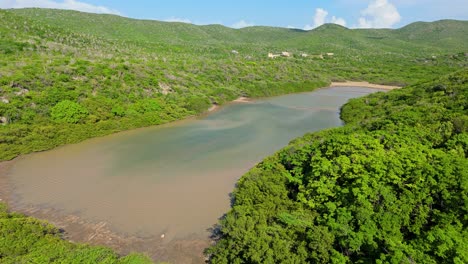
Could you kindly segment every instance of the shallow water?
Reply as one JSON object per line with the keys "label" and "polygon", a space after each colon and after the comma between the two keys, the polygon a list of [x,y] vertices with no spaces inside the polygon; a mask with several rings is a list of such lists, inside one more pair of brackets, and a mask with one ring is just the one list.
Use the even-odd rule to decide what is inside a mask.
{"label": "shallow water", "polygon": [[351,87],[336,87],[318,90],[314,92],[282,96],[246,103],[229,105],[214,113],[199,119],[188,120],[162,126],[136,130],[117,134],[22,157],[13,166],[8,175],[13,191],[13,202],[16,208],[31,206],[57,209],[67,213],[72,213],[90,221],[105,221],[115,230],[124,234],[145,237],[165,235],[167,239],[195,236],[206,237],[208,229],[230,208],[229,194],[233,189],[237,180],[255,164],[284,146],[292,139],[306,133],[326,128],[340,126],[339,109],[348,99],[378,91],[374,89]]}

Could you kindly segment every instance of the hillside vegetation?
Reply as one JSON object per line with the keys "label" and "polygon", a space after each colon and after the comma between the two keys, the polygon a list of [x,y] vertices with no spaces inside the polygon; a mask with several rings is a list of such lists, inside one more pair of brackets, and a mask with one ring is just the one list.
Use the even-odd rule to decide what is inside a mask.
{"label": "hillside vegetation", "polygon": [[240,180],[234,193],[232,210],[221,221],[217,235],[218,243],[208,250],[212,263],[440,263],[468,263],[468,70],[466,69],[452,75],[387,93],[379,93],[352,100],[342,108],[342,118],[348,124],[344,127],[307,135],[291,142],[289,146],[260,163]]}
{"label": "hillside vegetation", "polygon": [[[264,27],[254,27],[237,30],[218,25],[200,26],[186,24],[130,19],[112,15],[98,15],[72,11],[37,9],[0,10],[0,130],[0,160],[9,160],[21,154],[50,149],[57,146],[133,128],[160,124],[180,119],[206,111],[213,104],[223,104],[240,96],[260,97],[312,90],[340,80],[362,80],[383,84],[405,85],[452,72],[467,65],[467,58],[464,53],[467,49],[466,33],[467,21],[441,21],[434,24],[411,25],[399,30],[352,30],[334,25],[326,25],[311,31]],[[290,58],[269,59],[266,54],[287,51],[295,55]],[[441,45],[440,35],[451,39],[447,45]],[[335,53],[320,59],[317,55]],[[301,57],[304,52],[310,57]]]}
{"label": "hillside vegetation", "polygon": [[[342,108],[341,117],[347,123],[344,127],[306,135],[256,166],[240,180],[233,196],[233,207],[221,221],[214,235],[218,243],[206,251],[212,263],[464,263],[468,263],[468,158],[468,33],[468,22],[447,20],[430,23],[415,23],[396,30],[353,30],[335,25],[325,25],[311,31],[263,27],[253,27],[236,30],[217,25],[202,26],[131,19],[110,15],[98,15],[70,11],[39,9],[0,10],[0,161],[12,159],[20,155],[133,128],[160,124],[202,113],[213,104],[223,104],[239,96],[259,97],[311,90],[328,85],[332,81],[367,81],[380,84],[409,85],[403,89],[352,100]],[[148,263],[148,258],[138,255],[118,256],[109,249],[73,244],[62,240],[59,230],[44,222],[9,212],[0,204],[0,263]],[[267,53],[291,52],[294,56],[269,59]]]}

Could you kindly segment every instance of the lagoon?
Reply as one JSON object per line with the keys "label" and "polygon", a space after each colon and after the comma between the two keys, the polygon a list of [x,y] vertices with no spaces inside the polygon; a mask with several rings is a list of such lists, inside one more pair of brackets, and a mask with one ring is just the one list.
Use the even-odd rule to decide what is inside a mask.
{"label": "lagoon", "polygon": [[85,221],[105,224],[112,231],[129,236],[148,238],[164,238],[164,241],[183,240],[188,237],[193,238],[207,239],[209,230],[230,208],[230,195],[240,177],[264,158],[287,145],[289,141],[306,133],[342,125],[339,115],[340,107],[350,99],[378,91],[377,89],[354,87],[331,87],[317,90],[313,92],[288,95],[229,105],[207,115],[166,125],[134,130],[58,148],[54,150],[27,155],[17,159],[7,173],[8,184],[11,190],[10,204],[13,209],[21,211],[27,208],[54,209],[65,215],[74,215]]}

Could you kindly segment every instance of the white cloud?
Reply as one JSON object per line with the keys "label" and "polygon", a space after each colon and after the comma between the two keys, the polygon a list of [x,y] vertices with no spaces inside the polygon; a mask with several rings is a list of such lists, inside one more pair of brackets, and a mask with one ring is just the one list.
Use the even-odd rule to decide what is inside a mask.
{"label": "white cloud", "polygon": [[310,24],[305,25],[303,29],[306,30],[311,30],[320,26],[326,23],[332,23],[344,26],[346,26],[346,21],[342,18],[337,18],[336,16],[332,16],[331,20],[327,19],[329,12],[321,8],[317,8],[315,11],[315,16],[314,14],[313,20],[314,24],[312,25],[308,25]]}
{"label": "white cloud", "polygon": [[333,15],[331,22],[332,23],[340,25],[345,27],[346,25],[346,21],[342,18],[338,18],[334,16]]}
{"label": "white cloud", "polygon": [[167,19],[165,19],[162,21],[169,22],[179,22],[183,23],[192,24],[192,21],[191,20],[186,18],[171,17]]}
{"label": "white cloud", "polygon": [[0,8],[8,9],[11,8],[32,8],[30,7],[47,8],[60,9],[75,10],[84,12],[97,13],[117,14],[120,15],[119,11],[103,6],[98,6],[74,0],[55,1],[51,0],[0,0]]}
{"label": "white cloud", "polygon": [[321,25],[325,24],[326,17],[328,16],[328,12],[325,10],[321,8],[317,8],[314,17],[314,28],[317,27],[321,26]]}
{"label": "white cloud", "polygon": [[391,3],[386,0],[372,0],[368,7],[361,12],[362,17],[360,17],[358,22],[359,24],[358,26],[362,28],[389,28],[401,21],[401,17],[396,7]]}
{"label": "white cloud", "polygon": [[254,26],[256,24],[247,22],[245,20],[241,20],[237,22],[230,26],[230,27],[238,29],[248,27]]}

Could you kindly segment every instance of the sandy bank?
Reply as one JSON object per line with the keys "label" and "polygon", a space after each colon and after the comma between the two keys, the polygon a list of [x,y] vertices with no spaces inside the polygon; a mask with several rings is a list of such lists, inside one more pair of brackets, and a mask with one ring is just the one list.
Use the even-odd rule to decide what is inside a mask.
{"label": "sandy bank", "polygon": [[208,112],[212,112],[217,110],[221,107],[219,105],[215,104],[213,104],[208,110]]}
{"label": "sandy bank", "polygon": [[359,87],[364,87],[377,89],[381,89],[390,90],[402,88],[398,86],[381,85],[377,84],[373,84],[366,82],[357,82],[347,81],[345,82],[332,82],[330,86],[331,87],[342,87],[346,86]]}
{"label": "sandy bank", "polygon": [[[229,104],[236,103],[249,103],[253,101],[251,98],[245,97],[240,97],[234,100],[229,102]],[[207,111],[209,113],[214,112],[220,109],[221,107],[221,106],[217,104],[213,104]]]}
{"label": "sandy bank", "polygon": [[237,98],[238,99],[232,101],[232,102],[237,103],[245,103],[252,102],[252,100],[250,98],[246,97],[241,97]]}

